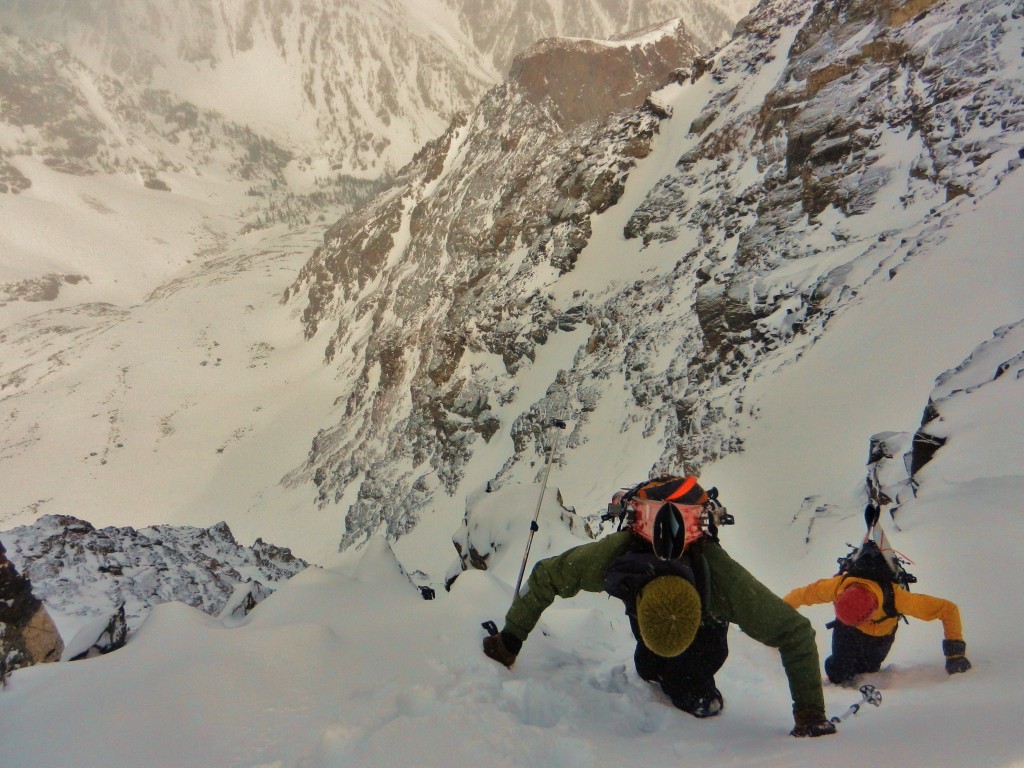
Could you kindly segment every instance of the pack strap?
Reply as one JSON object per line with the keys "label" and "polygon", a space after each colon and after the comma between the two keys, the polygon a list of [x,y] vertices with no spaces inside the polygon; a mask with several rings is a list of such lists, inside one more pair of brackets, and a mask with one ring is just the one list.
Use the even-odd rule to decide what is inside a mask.
{"label": "pack strap", "polygon": [[676,503],[697,505],[704,504],[708,498],[708,494],[699,484],[696,477],[692,476],[681,477],[663,476],[643,483],[630,493],[645,499],[651,499],[663,501],[671,501]]}
{"label": "pack strap", "polygon": [[685,479],[674,492],[669,495],[666,500],[671,501],[676,501],[686,496],[697,484],[695,477],[690,476]]}

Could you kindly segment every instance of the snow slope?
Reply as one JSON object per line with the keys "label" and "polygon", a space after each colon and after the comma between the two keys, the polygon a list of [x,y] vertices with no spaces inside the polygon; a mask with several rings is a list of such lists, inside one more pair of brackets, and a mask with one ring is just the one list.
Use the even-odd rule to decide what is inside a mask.
{"label": "snow slope", "polygon": [[[940,481],[974,462],[953,442],[934,461],[938,487],[903,509],[914,524],[890,533],[895,547],[913,555],[920,588],[960,602],[973,671],[949,678],[942,669],[939,626],[915,621],[903,629],[883,671],[861,679],[883,690],[882,704],[846,720],[835,737],[799,741],[788,737],[789,701],[777,654],[732,631],[732,655],[717,680],[728,704],[720,717],[702,722],[678,712],[632,671],[628,626],[617,601],[587,594],[551,607],[510,672],[480,654],[481,620],[500,619],[509,597],[537,487],[519,486],[502,491],[495,506],[524,512],[512,528],[507,514],[494,519],[501,557],[490,572],[467,571],[433,601],[423,601],[379,538],[359,557],[299,574],[257,608],[245,625],[232,630],[181,604],[160,605],[122,651],[90,661],[37,667],[16,672],[0,696],[0,738],[9,764],[23,766],[377,766],[601,766],[711,762],[740,766],[802,766],[844,764],[867,750],[907,768],[941,765],[1024,766],[1019,683],[1024,670],[1019,604],[982,599],[992,589],[993,575],[984,569],[950,569],[949,536],[965,542],[957,562],[988,553],[994,562],[1013,563],[1023,539],[1019,519],[1002,514],[1024,491],[1018,460],[993,458],[1000,469],[1017,470],[995,482],[963,482],[950,489]],[[740,521],[723,536],[733,554],[743,552],[750,569],[792,585],[828,572],[842,539],[860,535],[856,516],[838,520],[804,559],[782,560],[751,536],[768,512],[731,503]],[[766,468],[807,443],[798,410],[788,436],[780,435],[771,449],[738,457],[727,477],[764,476]],[[556,522],[560,512],[548,494],[533,549],[536,558],[579,542]],[[830,714],[839,715],[860,698],[854,689],[825,686]],[[978,428],[996,429],[995,418],[981,407]],[[817,627],[829,617],[821,607],[810,614]],[[779,541],[787,526],[775,515]],[[827,633],[821,631],[818,645],[825,654]],[[967,499],[976,517],[963,514]],[[732,500],[723,475],[723,494]]]}
{"label": "snow slope", "polygon": [[[97,301],[51,309],[5,327],[2,376],[11,390],[3,415],[2,464],[0,525],[6,528],[50,512],[67,512],[101,527],[129,522],[137,526],[173,521],[206,527],[226,517],[239,520],[242,539],[284,540],[288,529],[299,529],[306,546],[320,538],[319,558],[337,547],[307,530],[307,522],[322,530],[338,530],[342,523],[321,512],[279,516],[277,525],[265,519],[252,526],[242,521],[265,487],[273,488],[304,454],[310,437],[333,406],[333,375],[319,363],[319,352],[303,342],[300,326],[280,302],[280,290],[315,244],[315,232],[277,229],[216,242],[213,250],[139,301],[123,308]],[[120,283],[128,296],[145,288],[145,274],[125,268]],[[46,493],[34,480],[43,460],[54,494]]]}

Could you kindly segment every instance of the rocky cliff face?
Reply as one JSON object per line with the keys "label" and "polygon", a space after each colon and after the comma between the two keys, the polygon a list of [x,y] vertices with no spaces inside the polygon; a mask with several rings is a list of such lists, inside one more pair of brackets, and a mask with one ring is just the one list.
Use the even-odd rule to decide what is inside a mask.
{"label": "rocky cliff face", "polygon": [[65,515],[46,515],[32,525],[14,528],[1,534],[9,558],[32,584],[34,593],[52,609],[64,615],[110,617],[122,603],[128,626],[134,629],[156,603],[180,601],[211,614],[219,614],[240,585],[253,581],[269,587],[305,569],[309,565],[286,550],[257,540],[250,548],[239,544],[223,522],[208,529],[160,525],[136,530],[130,527],[97,529],[87,522]]}
{"label": "rocky cliff face", "polygon": [[[531,57],[556,57],[578,79],[582,60],[608,79],[654,54],[567,43],[536,47],[512,66],[513,76],[417,155],[389,192],[331,229],[285,299],[301,303],[306,328],[342,381],[339,422],[316,435],[307,461],[286,482],[315,486],[318,504],[349,504],[345,547],[381,527],[399,537],[443,494],[455,494],[473,457],[499,435],[511,435],[511,449],[493,482],[536,476],[537,422],[547,406],[572,413],[577,423],[564,445],[563,463],[585,455],[586,423],[610,397],[624,432],[636,423],[663,447],[650,471],[696,471],[702,463],[742,447],[732,422],[743,410],[746,383],[797,356],[868,285],[887,280],[938,240],[965,198],[984,195],[1018,167],[1024,100],[1020,61],[1009,41],[1022,39],[1022,14],[996,0],[950,3],[768,0],[741,22],[734,40],[714,56],[699,60],[676,41],[675,68],[650,66],[632,92],[676,82],[642,104],[606,104],[615,113],[597,122],[564,95],[554,69],[543,88]],[[627,281],[574,274],[582,257],[609,251],[593,235],[623,196],[643,159],[662,146],[676,152],[648,189],[630,193],[619,263],[650,263]],[[523,400],[519,391],[539,351],[557,341],[572,348],[540,399]]]}
{"label": "rocky cliff face", "polygon": [[[339,502],[351,482],[362,477],[359,503],[351,511],[350,529],[355,540],[384,520],[392,536],[407,530],[417,521],[416,509],[436,491],[455,492],[474,443],[489,440],[501,425],[494,406],[515,396],[511,377],[551,334],[587,321],[587,305],[557,309],[541,291],[524,289],[539,272],[569,273],[590,235],[590,216],[614,206],[637,159],[646,156],[663,111],[644,101],[645,94],[668,81],[677,67],[696,58],[700,50],[677,21],[637,42],[605,45],[584,41],[544,42],[517,59],[510,82],[490,92],[473,115],[456,121],[445,135],[422,150],[391,191],[327,232],[324,246],[303,270],[288,296],[303,295],[307,335],[313,337],[328,317],[339,323],[327,346],[326,357],[353,385],[346,396],[344,422],[317,435],[308,466],[298,469],[289,482],[313,481],[321,503]],[[613,120],[595,122],[592,107],[574,96],[581,70],[596,71],[622,87],[606,93],[600,103],[621,113]],[[415,471],[404,474],[407,490],[398,514],[386,515],[394,488],[388,456],[404,456],[412,467],[430,467],[427,477]],[[504,369],[482,377],[465,368],[476,352],[499,356]],[[524,423],[520,443],[525,447],[529,425]]]}
{"label": "rocky cliff face", "polygon": [[527,102],[541,109],[563,133],[588,123],[592,123],[625,108],[642,104],[648,93],[665,82],[670,72],[694,59],[701,50],[699,41],[690,34],[688,25],[682,21],[674,21],[646,33],[649,40],[631,45],[608,43],[602,41],[550,39],[540,42],[514,59],[508,80]]}

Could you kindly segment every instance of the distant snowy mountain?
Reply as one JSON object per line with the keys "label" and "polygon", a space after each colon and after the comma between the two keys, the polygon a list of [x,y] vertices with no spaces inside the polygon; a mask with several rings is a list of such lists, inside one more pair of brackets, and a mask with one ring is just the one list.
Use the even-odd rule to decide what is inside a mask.
{"label": "distant snowy mountain", "polygon": [[111,79],[137,99],[164,100],[152,109],[178,110],[171,116],[185,122],[195,113],[215,113],[287,151],[295,160],[295,172],[323,178],[338,174],[364,179],[380,178],[405,164],[419,146],[442,132],[455,113],[471,108],[488,88],[498,83],[513,56],[542,37],[569,36],[605,38],[681,16],[692,21],[694,35],[704,49],[723,43],[750,2],[698,0],[660,0],[648,3],[564,3],[560,0],[480,5],[456,0],[391,0],[371,3],[358,0],[317,0],[300,4],[199,0],[124,2],[120,0],[77,0],[41,4],[27,0],[12,0],[0,7],[0,21],[22,36],[56,41],[84,63],[91,76]]}
{"label": "distant snowy mountain", "polygon": [[130,89],[112,76],[97,73],[56,43],[20,38],[0,29],[0,60],[5,76],[0,82],[3,110],[0,125],[0,147],[3,151],[0,178],[5,193],[18,194],[30,188],[32,182],[14,163],[19,156],[36,156],[51,169],[71,175],[116,174],[135,175],[148,189],[171,191],[159,173],[169,171],[248,180],[252,183],[284,181],[283,170],[292,159],[291,152],[240,124],[225,119],[221,113],[200,108],[167,91]]}

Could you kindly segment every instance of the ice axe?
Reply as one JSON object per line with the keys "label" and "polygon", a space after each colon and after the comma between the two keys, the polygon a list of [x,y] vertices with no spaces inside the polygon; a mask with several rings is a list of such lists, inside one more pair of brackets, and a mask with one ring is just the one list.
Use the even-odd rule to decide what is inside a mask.
{"label": "ice axe", "polygon": [[[519,571],[513,595],[513,602],[519,594],[534,535],[539,529],[538,520],[549,475],[558,443],[559,434],[557,433],[549,451],[536,508],[530,525],[528,539]],[[500,633],[494,621],[488,620],[481,625],[491,637]],[[562,430],[566,428],[566,422],[560,419],[552,419],[550,425]]]}
{"label": "ice axe", "polygon": [[[522,582],[531,546],[534,535],[539,528],[537,524],[545,492],[560,434],[556,433],[555,438],[550,448],[534,515],[530,525],[528,538],[513,595],[513,599],[518,596]],[[565,421],[558,419],[552,419],[550,425],[562,430],[566,428]]]}
{"label": "ice axe", "polygon": [[862,706],[867,703],[876,707],[880,706],[882,699],[882,693],[872,685],[862,685],[859,690],[862,695],[861,700],[852,704],[843,714],[831,718],[831,722],[836,724],[840,723],[847,718],[858,713]]}

